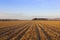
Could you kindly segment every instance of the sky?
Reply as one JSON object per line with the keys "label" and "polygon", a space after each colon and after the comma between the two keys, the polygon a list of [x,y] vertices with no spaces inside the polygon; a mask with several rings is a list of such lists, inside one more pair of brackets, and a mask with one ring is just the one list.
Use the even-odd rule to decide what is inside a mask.
{"label": "sky", "polygon": [[0,0],[0,19],[31,19],[37,17],[51,18],[60,18],[60,0]]}

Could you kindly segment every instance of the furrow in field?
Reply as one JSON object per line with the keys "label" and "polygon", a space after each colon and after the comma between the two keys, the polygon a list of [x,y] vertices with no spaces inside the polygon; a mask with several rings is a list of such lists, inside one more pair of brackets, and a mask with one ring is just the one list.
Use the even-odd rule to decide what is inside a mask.
{"label": "furrow in field", "polygon": [[39,24],[40,27],[42,31],[45,35],[47,39],[48,40],[52,40],[52,38],[51,37],[43,26],[44,25]]}
{"label": "furrow in field", "polygon": [[2,37],[10,34],[15,32],[17,29],[21,28],[22,24],[20,27],[20,25],[16,25],[18,26],[15,26],[6,32],[0,35],[0,37]]}
{"label": "furrow in field", "polygon": [[16,28],[17,26],[21,26],[23,24],[19,24],[19,25],[10,26],[8,27],[0,28],[0,35],[5,33]]}
{"label": "furrow in field", "polygon": [[0,37],[3,37],[10,34],[15,32],[16,30],[20,28],[21,27],[17,27],[15,28],[14,28],[10,30],[9,31],[4,33],[0,35]]}
{"label": "furrow in field", "polygon": [[17,29],[19,27],[13,27],[15,28],[10,29],[6,31],[6,29],[4,32],[0,33],[0,35],[5,35],[7,33],[11,32],[13,30]]}
{"label": "furrow in field", "polygon": [[39,34],[39,30],[36,25],[35,28],[37,36],[37,40],[41,40],[40,33]]}
{"label": "furrow in field", "polygon": [[50,29],[55,27],[53,27],[43,24],[43,26],[46,26],[44,27],[47,31],[48,29],[48,31],[51,36],[51,37],[56,38],[56,39],[60,37],[60,34],[55,31],[54,30],[56,30],[56,28],[53,30],[54,29]]}
{"label": "furrow in field", "polygon": [[60,34],[58,34],[49,28],[45,25],[40,23],[40,24],[44,26],[44,28],[47,32],[51,38],[53,40],[59,40],[59,39],[58,35]]}
{"label": "furrow in field", "polygon": [[60,30],[59,32],[60,28],[47,24],[40,23],[44,25],[53,31],[59,34],[60,34]]}
{"label": "furrow in field", "polygon": [[54,31],[55,29],[54,30],[49,27],[47,27],[47,29],[49,32],[53,40],[55,40],[56,38],[56,40],[60,39],[60,34],[58,32]]}
{"label": "furrow in field", "polygon": [[40,34],[38,29],[34,21],[33,24],[32,30],[31,39],[29,40],[42,40],[40,38]]}
{"label": "furrow in field", "polygon": [[9,40],[16,35],[25,28],[27,27],[24,27],[28,25],[26,25],[23,27],[18,29],[10,34],[3,37],[5,40]]}
{"label": "furrow in field", "polygon": [[16,40],[20,40],[28,30],[30,27],[30,25],[26,26],[27,28],[23,29],[23,31],[21,31],[15,39]]}
{"label": "furrow in field", "polygon": [[29,29],[21,39],[22,40],[30,40],[32,35],[32,28],[33,24],[32,23]]}
{"label": "furrow in field", "polygon": [[20,26],[24,24],[27,24],[25,23],[21,24],[23,23],[19,24],[18,24],[6,27],[0,28],[0,34],[4,34],[4,33],[14,29],[18,26]]}
{"label": "furrow in field", "polygon": [[13,29],[13,25],[12,27],[4,28],[0,30],[0,35],[5,33],[6,32],[7,32],[12,29]]}
{"label": "furrow in field", "polygon": [[55,32],[58,32],[56,33],[60,34],[60,31],[59,30],[52,26],[47,25],[47,27],[48,27]]}
{"label": "furrow in field", "polygon": [[39,31],[40,37],[41,40],[47,40],[46,36],[45,35],[38,24],[37,23],[37,27]]}

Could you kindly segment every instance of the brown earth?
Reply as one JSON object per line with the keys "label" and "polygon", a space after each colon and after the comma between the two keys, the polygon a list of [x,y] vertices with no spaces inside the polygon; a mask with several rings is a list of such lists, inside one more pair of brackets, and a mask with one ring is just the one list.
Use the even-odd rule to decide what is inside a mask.
{"label": "brown earth", "polygon": [[0,21],[0,40],[60,40],[60,21],[39,21],[35,20],[37,21]]}

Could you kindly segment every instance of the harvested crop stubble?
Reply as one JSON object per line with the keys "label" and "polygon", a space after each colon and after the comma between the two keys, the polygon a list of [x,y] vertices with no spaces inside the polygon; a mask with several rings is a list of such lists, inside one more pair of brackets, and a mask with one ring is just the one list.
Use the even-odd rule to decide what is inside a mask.
{"label": "harvested crop stubble", "polygon": [[39,21],[35,20],[37,21],[0,21],[0,40],[60,40],[60,21]]}

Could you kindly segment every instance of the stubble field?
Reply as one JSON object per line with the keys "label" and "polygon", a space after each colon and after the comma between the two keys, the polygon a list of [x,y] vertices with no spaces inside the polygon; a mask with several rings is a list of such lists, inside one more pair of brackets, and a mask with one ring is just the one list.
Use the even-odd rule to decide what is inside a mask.
{"label": "stubble field", "polygon": [[60,21],[0,21],[0,40],[60,40]]}

